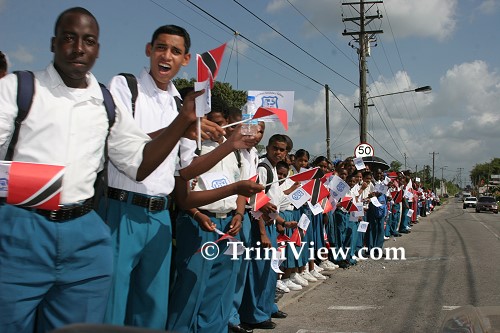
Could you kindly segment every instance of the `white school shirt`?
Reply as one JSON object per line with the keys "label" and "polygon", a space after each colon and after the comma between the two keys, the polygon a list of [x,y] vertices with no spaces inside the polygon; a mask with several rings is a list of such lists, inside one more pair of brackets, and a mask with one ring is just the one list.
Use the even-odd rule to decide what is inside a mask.
{"label": "white school shirt", "polygon": [[[179,93],[171,81],[168,85],[167,90],[162,90],[157,87],[152,77],[147,69],[143,69],[137,80],[138,95],[136,100],[134,121],[146,133],[151,133],[166,127],[170,125],[178,115],[177,107],[174,96],[180,97]],[[165,196],[169,194],[173,191],[175,183],[174,176],[176,169],[180,145],[184,145],[182,152],[194,155],[194,146],[186,146],[186,140],[180,140],[167,157],[147,178],[140,182],[135,181],[122,172],[112,164],[110,164],[108,174],[109,186],[129,191],[156,196]],[[112,78],[109,86],[112,94],[115,100],[119,100],[125,105],[128,112],[132,115],[131,92],[127,84],[125,77],[120,74]]]}
{"label": "white school shirt", "polygon": [[[281,197],[284,195],[282,191],[279,187],[279,183],[276,182],[271,184],[269,191],[265,194],[270,198],[270,202],[278,207],[278,210],[281,201]],[[258,170],[259,182],[260,184],[264,185],[271,181],[267,179],[267,169],[264,167],[258,167],[257,172]],[[276,168],[272,166],[267,157],[264,158],[259,161],[266,164],[271,167],[273,177],[272,181],[277,181],[278,179]]]}
{"label": "white school shirt", "polygon": [[259,162],[259,158],[257,149],[253,146],[250,150],[244,149],[240,150],[242,166],[242,170],[241,179],[243,180],[247,180],[251,177],[255,176],[257,173],[257,166]]}
{"label": "white school shirt", "polygon": [[[102,91],[96,79],[91,73],[87,74],[88,87],[84,89],[68,88],[51,63],[44,71],[35,72],[35,93],[30,111],[20,128],[19,137],[13,156],[13,161],[18,161],[60,165],[65,166],[61,199],[62,204],[76,203],[94,196],[94,184],[97,172],[103,169],[105,139],[108,133],[108,117],[103,102]],[[126,113],[123,105],[117,100],[115,122],[108,139],[108,153],[111,161],[130,177],[135,178],[142,159],[144,145],[150,140],[134,123],[132,118]],[[0,159],[5,156],[14,127],[14,122],[18,110],[16,101],[18,84],[16,75],[10,74],[0,80]]]}
{"label": "white school shirt", "polygon": [[279,206],[279,208],[281,212],[287,210],[291,211],[295,209],[289,198],[287,194],[286,196],[283,192],[291,188],[295,183],[295,182],[288,178],[283,181],[283,183],[279,185],[280,190],[282,191],[281,200]]}
{"label": "white school shirt", "polygon": [[[234,153],[232,152],[226,156],[205,173],[199,176],[196,186],[193,190],[196,191],[203,191],[211,188],[204,183],[204,175],[212,173],[216,173],[224,175],[231,184],[241,179],[241,171],[238,167],[238,162]],[[229,213],[237,208],[237,195],[233,195],[225,198],[204,206],[198,207],[198,209],[207,210],[213,213]],[[202,142],[201,152],[200,155],[206,154],[214,150],[218,147],[218,143],[209,140]]]}

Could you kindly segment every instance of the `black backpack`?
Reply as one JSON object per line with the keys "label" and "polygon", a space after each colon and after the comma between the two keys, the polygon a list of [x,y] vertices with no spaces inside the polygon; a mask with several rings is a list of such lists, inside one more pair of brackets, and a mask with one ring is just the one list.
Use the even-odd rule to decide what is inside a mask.
{"label": "black backpack", "polygon": [[274,178],[273,173],[271,168],[267,163],[261,162],[258,165],[258,167],[264,167],[266,170],[267,174],[267,178],[266,182],[269,184],[265,187],[265,193],[267,194],[270,189],[271,185],[270,183],[274,181]]}
{"label": "black backpack", "polygon": [[[5,158],[5,160],[12,160],[15,147],[17,143],[21,124],[26,118],[30,110],[35,92],[35,84],[33,71],[15,71],[18,80],[17,97],[18,114],[15,120],[14,130],[12,136]],[[97,209],[99,204],[99,199],[103,192],[107,198],[107,167],[109,159],[107,152],[107,140],[106,140],[104,149],[105,155],[104,167],[97,175],[96,181],[94,185],[95,190],[94,201],[94,208]],[[115,109],[115,104],[109,90],[101,83],[99,83],[103,95],[104,103],[109,123],[108,134],[115,121],[116,112]]]}
{"label": "black backpack", "polygon": [[[121,76],[125,77],[127,84],[132,95],[131,97],[132,113],[132,114],[135,119],[135,108],[136,102],[138,95],[138,86],[137,79],[134,74],[128,73],[120,73]],[[181,108],[182,107],[182,103],[181,99],[177,96],[174,97],[176,104],[178,112]]]}
{"label": "black backpack", "polygon": [[[18,77],[17,98],[18,113],[15,122],[15,126],[5,159],[6,160],[12,160],[14,149],[18,139],[21,124],[27,116],[30,110],[35,92],[34,81],[34,74],[30,71],[15,71],[14,74]],[[115,104],[109,90],[101,83],[99,83],[103,96],[109,124],[108,133],[115,121]]]}

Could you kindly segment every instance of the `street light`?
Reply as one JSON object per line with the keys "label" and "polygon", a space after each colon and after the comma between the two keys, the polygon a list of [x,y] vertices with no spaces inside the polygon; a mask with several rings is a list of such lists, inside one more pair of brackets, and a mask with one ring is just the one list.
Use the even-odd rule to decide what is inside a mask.
{"label": "street light", "polygon": [[367,123],[368,105],[367,101],[370,99],[387,96],[392,95],[401,94],[411,92],[428,92],[432,90],[431,86],[427,85],[413,89],[390,93],[373,96],[367,97],[362,94],[360,96],[360,104],[355,106],[356,108],[360,107],[360,143],[367,143]]}
{"label": "street light", "polygon": [[414,89],[397,92],[389,93],[375,96],[371,96],[367,98],[369,99],[375,98],[392,95],[405,93],[410,92],[428,92],[432,90],[431,86],[427,86],[429,85],[420,87]]}
{"label": "street light", "polygon": [[[367,143],[367,131],[368,105],[369,107],[368,100],[371,99],[386,96],[405,93],[410,92],[427,92],[432,90],[431,86],[424,86],[413,89],[390,93],[374,96],[366,97],[366,86],[362,83],[364,83],[364,78],[360,78],[360,101],[359,105],[354,105],[355,108],[360,108],[360,120],[359,124],[360,132],[360,144]],[[363,71],[360,72],[363,73]]]}

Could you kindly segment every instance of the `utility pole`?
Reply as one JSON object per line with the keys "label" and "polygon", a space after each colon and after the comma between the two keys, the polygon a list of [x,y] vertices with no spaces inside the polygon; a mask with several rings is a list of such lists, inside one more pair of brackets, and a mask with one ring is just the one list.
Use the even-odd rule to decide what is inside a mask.
{"label": "utility pole", "polygon": [[432,156],[432,190],[434,193],[435,189],[435,179],[434,175],[435,171],[435,155],[440,153],[433,152],[428,154],[432,154],[433,158]]}
{"label": "utility pole", "polygon": [[444,166],[440,168],[442,172],[442,175],[440,184],[441,192],[441,196],[443,196],[446,183],[444,179],[444,169],[448,167],[446,166]]}
{"label": "utility pole", "polygon": [[[369,56],[370,42],[376,40],[374,36],[379,33],[383,33],[383,30],[367,30],[364,28],[375,19],[381,19],[382,15],[377,11],[377,15],[364,15],[376,4],[383,3],[383,1],[371,1],[359,0],[359,2],[352,2],[342,3],[342,5],[347,5],[352,7],[354,11],[360,14],[360,17],[342,18],[343,22],[349,21],[353,22],[359,27],[359,31],[355,32],[349,32],[345,29],[343,33],[344,36],[352,36],[353,40],[359,45],[358,52],[359,57],[360,87],[360,100],[359,104],[360,112],[360,143],[367,143],[367,130],[368,108],[366,86],[366,74],[367,72],[366,57]],[[353,46],[350,41],[349,45]],[[356,8],[359,4],[359,9]],[[368,4],[367,8],[364,7]]]}
{"label": "utility pole", "polygon": [[459,167],[461,168],[456,169],[458,170],[459,184],[461,190],[462,188],[462,178],[461,173],[463,169],[464,168]]}
{"label": "utility pole", "polygon": [[329,161],[331,161],[330,156],[330,141],[329,112],[329,89],[328,84],[325,84],[325,97],[326,109],[325,107],[326,113],[326,141],[327,157]]}
{"label": "utility pole", "polygon": [[406,170],[407,166],[407,162],[406,164],[407,160],[407,156],[405,152],[404,155],[404,170]]}

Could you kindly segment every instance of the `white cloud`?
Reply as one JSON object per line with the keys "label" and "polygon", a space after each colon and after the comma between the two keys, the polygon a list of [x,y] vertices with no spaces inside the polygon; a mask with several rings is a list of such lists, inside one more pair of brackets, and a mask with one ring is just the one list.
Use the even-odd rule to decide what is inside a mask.
{"label": "white cloud", "polygon": [[[452,173],[459,167],[469,171],[475,164],[487,162],[498,153],[498,143],[500,139],[500,115],[498,104],[500,97],[500,76],[483,61],[475,61],[454,66],[444,73],[438,86],[429,94],[415,93],[407,93],[382,98],[385,102],[375,101],[376,105],[391,133],[391,138],[374,107],[370,107],[368,130],[384,148],[380,147],[369,135],[368,140],[374,147],[376,155],[385,159],[389,163],[395,159],[404,162],[403,153],[407,154],[408,167],[421,169],[425,165],[432,165],[432,152],[437,152],[435,163],[436,169],[444,165],[448,166],[447,173]],[[295,101],[294,120],[287,133],[294,141],[294,149],[304,148],[313,155],[326,154],[325,98],[322,90],[318,92],[316,103],[309,104],[299,99]],[[358,125],[339,102],[330,95],[330,118],[331,152],[332,156],[341,152],[344,158],[352,153],[359,140],[359,129]],[[398,72],[393,79],[380,77],[368,88],[374,95],[404,90],[410,82],[410,90],[417,86],[404,72]],[[352,96],[338,96],[349,111],[358,120],[358,109],[353,109],[354,103],[358,104],[358,92],[354,91]],[[280,125],[274,125],[267,133],[266,139],[271,133],[284,132]],[[408,107],[408,112],[403,108]]]}
{"label": "white cloud", "polygon": [[279,0],[273,0],[269,2],[266,9],[269,12],[275,12],[279,11],[285,7],[286,6],[285,1]]}
{"label": "white cloud", "polygon": [[24,46],[18,46],[18,48],[14,51],[10,53],[11,60],[12,59],[14,59],[24,64],[33,63],[35,59],[34,55],[27,50]]}
{"label": "white cloud", "polygon": [[484,0],[477,8],[478,11],[484,14],[494,14],[499,6],[497,0]]}
{"label": "white cloud", "polygon": [[429,0],[410,1],[402,0],[386,0],[384,7],[387,11],[387,17],[382,19],[383,29],[388,32],[390,28],[388,22],[389,19],[395,37],[430,37],[442,40],[448,37],[455,31],[456,25],[456,20],[457,0],[439,0],[441,1]]}
{"label": "white cloud", "polygon": [[[443,40],[450,36],[456,29],[456,13],[458,4],[458,0],[421,0],[417,1],[399,0],[385,0],[383,4],[376,5],[368,14],[373,16],[378,8],[384,17],[380,20],[383,30],[387,32],[392,28],[392,33],[387,35],[391,38],[393,33],[395,37],[429,37]],[[336,34],[344,29],[344,24],[347,29],[358,29],[358,26],[351,22],[342,22],[342,13],[347,17],[356,16],[348,5],[340,5],[339,1],[323,0],[316,0],[312,3],[308,1],[289,0],[302,14],[297,13],[298,16],[303,15],[307,17],[309,21],[313,22],[314,28],[308,21],[303,24],[304,35],[318,34],[316,27],[325,34],[332,32]],[[291,7],[283,1],[274,0],[268,5],[267,10],[275,13],[286,10]],[[369,28],[379,29],[379,21],[375,20]],[[485,7],[491,7],[484,3]]]}

